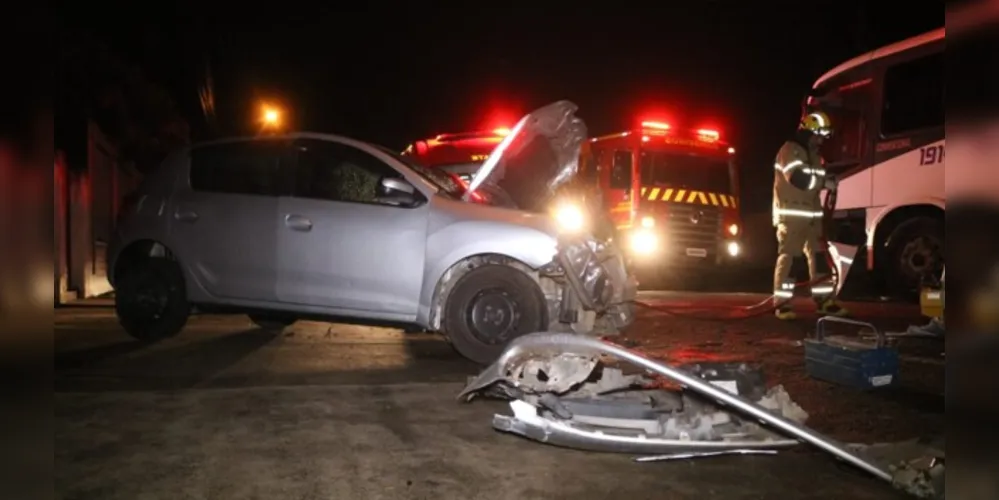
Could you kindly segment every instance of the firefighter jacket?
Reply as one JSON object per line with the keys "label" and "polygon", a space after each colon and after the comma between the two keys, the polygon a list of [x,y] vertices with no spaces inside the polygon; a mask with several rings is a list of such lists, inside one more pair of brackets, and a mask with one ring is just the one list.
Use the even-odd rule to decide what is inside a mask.
{"label": "firefighter jacket", "polygon": [[822,219],[822,204],[819,193],[826,186],[826,174],[817,148],[804,146],[797,141],[789,140],[779,149],[775,162],[775,175],[773,193],[773,226],[793,220],[805,220]]}

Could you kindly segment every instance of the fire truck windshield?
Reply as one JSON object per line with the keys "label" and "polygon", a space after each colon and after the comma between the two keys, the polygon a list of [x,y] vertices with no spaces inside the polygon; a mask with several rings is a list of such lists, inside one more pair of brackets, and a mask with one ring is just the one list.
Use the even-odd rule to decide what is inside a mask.
{"label": "fire truck windshield", "polygon": [[431,168],[427,168],[413,161],[406,156],[397,153],[387,148],[378,146],[380,150],[408,167],[419,175],[439,188],[441,194],[455,199],[459,199],[463,196],[466,189],[449,175]]}
{"label": "fire truck windshield", "polygon": [[732,183],[730,177],[729,163],[726,159],[708,156],[673,152],[642,151],[640,164],[642,185],[647,186],[667,187],[702,190],[726,194],[732,194]]}

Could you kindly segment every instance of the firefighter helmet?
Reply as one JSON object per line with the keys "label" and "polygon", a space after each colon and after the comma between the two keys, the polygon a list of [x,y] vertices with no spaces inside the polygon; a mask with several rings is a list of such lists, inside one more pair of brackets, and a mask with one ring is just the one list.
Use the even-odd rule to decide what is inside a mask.
{"label": "firefighter helmet", "polygon": [[831,134],[832,130],[832,126],[830,118],[825,112],[817,110],[808,111],[802,119],[799,127],[821,136],[827,136]]}

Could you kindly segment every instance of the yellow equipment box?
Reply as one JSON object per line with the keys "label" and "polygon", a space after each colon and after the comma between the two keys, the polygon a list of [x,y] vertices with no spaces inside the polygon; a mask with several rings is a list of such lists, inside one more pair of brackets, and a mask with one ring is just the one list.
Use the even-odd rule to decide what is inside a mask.
{"label": "yellow equipment box", "polygon": [[920,301],[921,313],[925,316],[932,318],[938,318],[943,316],[944,310],[944,291],[940,289],[924,288],[920,295]]}

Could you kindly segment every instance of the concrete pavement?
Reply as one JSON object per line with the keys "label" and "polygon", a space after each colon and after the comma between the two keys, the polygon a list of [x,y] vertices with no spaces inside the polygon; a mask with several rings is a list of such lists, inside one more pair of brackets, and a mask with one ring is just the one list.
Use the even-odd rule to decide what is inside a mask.
{"label": "concrete pavement", "polygon": [[110,308],[64,308],[56,311],[56,494],[62,498],[84,499],[289,498],[478,498],[488,499],[559,498],[586,499],[611,498],[902,498],[888,487],[817,452],[801,449],[772,456],[723,457],[682,462],[635,464],[628,456],[598,454],[553,448],[495,432],[490,427],[490,414],[507,410],[501,402],[480,401],[463,405],[453,401],[466,377],[478,369],[457,356],[443,340],[429,335],[406,335],[394,330],[303,322],[277,335],[254,330],[244,316],[207,316],[195,318],[180,336],[152,346],[131,342],[117,326]]}

